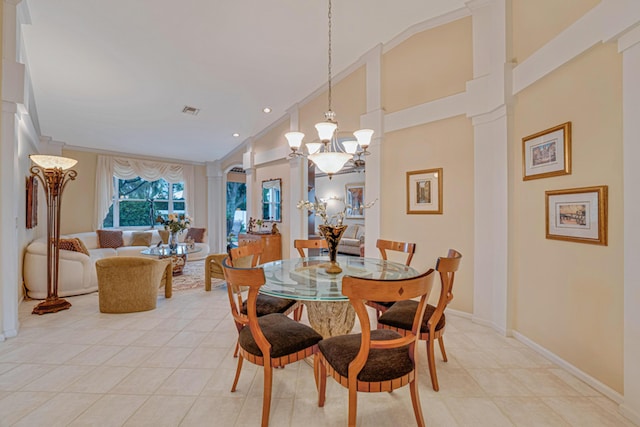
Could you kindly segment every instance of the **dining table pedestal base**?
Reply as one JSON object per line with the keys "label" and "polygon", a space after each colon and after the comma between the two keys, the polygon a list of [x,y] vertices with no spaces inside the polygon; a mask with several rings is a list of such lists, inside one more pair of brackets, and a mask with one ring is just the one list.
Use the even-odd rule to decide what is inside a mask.
{"label": "dining table pedestal base", "polygon": [[307,307],[310,326],[325,338],[347,334],[352,331],[355,323],[355,311],[349,301],[335,301],[331,302],[323,301],[304,301]]}

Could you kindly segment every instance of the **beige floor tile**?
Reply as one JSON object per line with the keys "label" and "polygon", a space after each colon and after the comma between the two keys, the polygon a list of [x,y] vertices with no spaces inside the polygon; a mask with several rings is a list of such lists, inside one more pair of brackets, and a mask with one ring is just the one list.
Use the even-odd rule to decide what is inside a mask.
{"label": "beige floor tile", "polygon": [[174,331],[170,331],[154,329],[146,332],[137,339],[136,338],[135,345],[138,346],[150,346],[157,347],[162,346],[166,344],[178,333]]}
{"label": "beige floor tile", "polygon": [[174,396],[178,395],[183,396],[195,396],[199,395],[213,374],[214,370],[204,369],[183,369],[181,368],[174,371],[155,392],[156,395],[170,395]]}
{"label": "beige floor tile", "polygon": [[494,369],[502,368],[496,359],[489,353],[482,350],[468,350],[466,351],[460,351],[455,353],[455,357],[458,362],[459,363],[467,368]]}
{"label": "beige floor tile", "polygon": [[612,413],[591,401],[589,397],[555,397],[551,398],[542,398],[542,401],[550,407],[572,426],[589,427],[597,427],[630,426],[634,425],[627,421],[620,415]]}
{"label": "beige floor tile", "polygon": [[26,385],[20,390],[25,391],[43,391],[58,392],[62,391],[77,380],[90,372],[96,368],[88,366],[66,365],[59,366],[52,366],[48,372]]}
{"label": "beige floor tile", "polygon": [[122,395],[104,395],[77,418],[68,425],[71,427],[92,427],[96,426],[105,427],[118,427],[123,425],[144,403],[148,397],[146,396]]}
{"label": "beige floor tile", "polygon": [[192,348],[173,347],[163,347],[158,349],[150,356],[140,364],[140,366],[147,367],[167,367],[176,368],[182,364],[187,357],[191,354],[193,350]]}
{"label": "beige floor tile", "polygon": [[227,369],[219,368],[214,370],[210,379],[201,392],[201,396],[227,397],[238,396],[246,397],[251,389],[251,386],[258,372],[262,374],[255,365],[245,362],[243,366],[241,374],[235,392],[230,392],[235,376],[235,369]]}
{"label": "beige floor tile", "polygon": [[4,373],[9,371],[15,368],[20,365],[17,363],[0,363],[0,375],[4,374]]}
{"label": "beige floor tile", "polygon": [[485,391],[489,396],[501,396],[505,397],[512,396],[533,396],[534,393],[521,381],[508,370],[500,369],[469,369],[468,372]]}
{"label": "beige floor tile", "polygon": [[525,427],[570,427],[568,423],[548,406],[539,399],[535,398],[506,398],[494,398],[493,400],[496,404],[509,418],[515,425]]}
{"label": "beige floor tile", "polygon": [[186,368],[199,368],[216,369],[221,363],[228,351],[227,349],[212,347],[202,347],[202,346],[193,350],[182,363],[179,367]]}
{"label": "beige floor tile", "polygon": [[491,427],[512,426],[513,424],[496,405],[491,399],[485,398],[446,398],[444,401],[453,416],[460,426],[479,427]]}
{"label": "beige floor tile", "polygon": [[100,343],[102,345],[128,346],[136,343],[137,339],[146,332],[142,330],[117,330],[110,335],[104,338]]}
{"label": "beige floor tile", "polygon": [[433,390],[428,371],[426,367],[419,374],[418,382],[421,395],[427,397],[459,396],[460,397],[483,397],[487,395],[486,391],[482,388],[474,378],[464,369],[438,370],[438,380],[440,389],[437,393]]}
{"label": "beige floor tile", "polygon": [[133,371],[133,368],[127,367],[105,366],[101,366],[95,368],[87,374],[79,378],[65,389],[66,392],[83,393],[107,393],[116,385]]}
{"label": "beige floor tile", "polygon": [[169,427],[178,426],[195,402],[196,398],[192,396],[150,396],[145,402],[123,425],[131,427]]}
{"label": "beige floor tile", "polygon": [[0,399],[0,425],[5,426],[12,425],[23,417],[31,413],[55,396],[55,393],[45,392],[14,392],[7,395]]}
{"label": "beige floor tile", "polygon": [[421,402],[422,410],[426,425],[433,427],[441,426],[444,427],[455,427],[459,425],[452,413],[441,398],[425,398],[421,396]]}
{"label": "beige floor tile", "polygon": [[82,365],[97,366],[101,365],[125,348],[124,346],[102,345],[94,345],[69,360],[69,363],[77,365]]}
{"label": "beige floor tile", "polygon": [[216,327],[218,322],[213,322],[209,319],[196,318],[192,320],[189,324],[185,326],[184,331],[195,332],[200,332],[207,333],[212,332],[215,327]]}
{"label": "beige floor tile", "polygon": [[[283,399],[273,398],[271,402],[270,408],[269,427],[288,427],[291,425],[290,421],[293,410],[294,402],[293,398]],[[260,425],[262,417],[262,406],[263,402],[261,397],[257,398],[250,397],[246,399],[235,425],[239,427],[244,426],[256,426]]]}
{"label": "beige floor tile", "polygon": [[601,394],[590,386],[569,372],[559,368],[551,368],[549,372],[561,379],[565,383],[578,392],[581,396],[601,396]]}
{"label": "beige floor tile", "polygon": [[52,369],[52,366],[48,365],[22,364],[0,375],[0,390],[7,391],[17,391],[29,383],[39,378],[44,375]]}
{"label": "beige floor tile", "polygon": [[138,394],[142,395],[147,394],[153,394],[168,377],[174,372],[174,368],[149,368],[139,367],[136,368],[113,388],[111,389],[110,393],[117,394]]}
{"label": "beige floor tile", "polygon": [[345,393],[345,397],[331,397],[327,396],[324,407],[318,407],[317,396],[310,397],[296,398],[294,404],[293,413],[291,419],[291,425],[309,427],[342,426],[347,425],[348,417],[348,401]]}
{"label": "beige floor tile", "polygon": [[197,347],[207,334],[206,332],[181,331],[174,336],[166,345],[170,347],[187,347],[192,348]]}
{"label": "beige floor tile", "polygon": [[191,319],[168,318],[159,323],[153,330],[172,332],[176,333],[181,331],[193,320]]}
{"label": "beige floor tile", "polygon": [[580,395],[578,392],[547,369],[512,369],[508,371],[517,378],[538,396],[576,396]]}
{"label": "beige floor tile", "polygon": [[130,346],[125,348],[106,361],[103,365],[112,366],[118,366],[135,367],[139,366],[148,359],[151,355],[157,351],[157,348],[151,347],[146,347]]}
{"label": "beige floor tile", "polygon": [[244,398],[222,397],[200,397],[195,402],[181,423],[180,427],[199,427],[208,425],[233,426],[241,412],[244,402]]}
{"label": "beige floor tile", "polygon": [[66,426],[81,414],[95,402],[99,399],[100,395],[96,394],[78,393],[59,393],[48,401],[19,420],[14,426],[19,427],[45,426],[50,427]]}

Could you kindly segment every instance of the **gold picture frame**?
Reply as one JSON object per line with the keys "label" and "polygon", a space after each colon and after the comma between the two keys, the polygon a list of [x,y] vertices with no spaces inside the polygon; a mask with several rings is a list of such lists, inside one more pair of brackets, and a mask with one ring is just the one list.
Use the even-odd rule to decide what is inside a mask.
{"label": "gold picture frame", "polygon": [[443,210],[443,168],[436,168],[406,172],[407,214],[442,214]]}
{"label": "gold picture frame", "polygon": [[551,239],[607,246],[608,212],[608,186],[599,186],[549,191],[545,191],[546,227],[546,238]]}
{"label": "gold picture frame", "polygon": [[522,139],[522,145],[523,179],[524,181],[562,175],[571,174],[571,122],[567,122],[526,137]]}

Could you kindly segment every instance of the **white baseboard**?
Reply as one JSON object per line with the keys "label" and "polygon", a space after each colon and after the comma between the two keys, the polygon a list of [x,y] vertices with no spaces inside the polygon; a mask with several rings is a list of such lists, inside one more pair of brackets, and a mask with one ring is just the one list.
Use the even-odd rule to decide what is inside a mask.
{"label": "white baseboard", "polygon": [[576,367],[540,345],[531,340],[517,331],[511,331],[512,336],[516,339],[529,347],[544,357],[566,370],[618,404],[621,404],[624,400],[622,395],[601,382]]}
{"label": "white baseboard", "polygon": [[446,314],[449,315],[454,315],[454,316],[472,320],[472,315],[469,313],[453,309],[447,308],[446,310]]}

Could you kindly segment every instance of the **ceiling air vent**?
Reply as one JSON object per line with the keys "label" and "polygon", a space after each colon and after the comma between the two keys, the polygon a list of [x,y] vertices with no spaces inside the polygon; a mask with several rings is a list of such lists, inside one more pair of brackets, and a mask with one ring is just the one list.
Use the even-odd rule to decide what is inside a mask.
{"label": "ceiling air vent", "polygon": [[200,109],[199,109],[195,107],[185,105],[182,111],[182,113],[187,114],[194,115],[194,116],[199,114]]}

